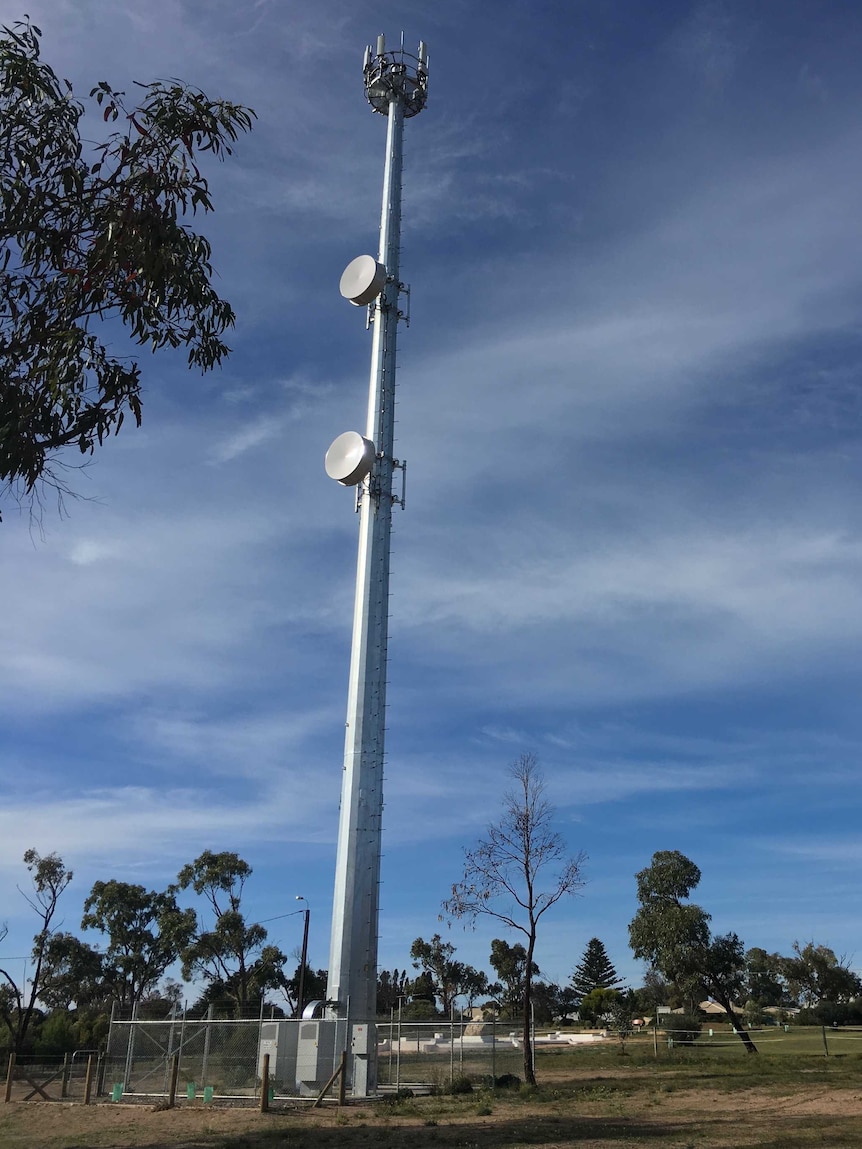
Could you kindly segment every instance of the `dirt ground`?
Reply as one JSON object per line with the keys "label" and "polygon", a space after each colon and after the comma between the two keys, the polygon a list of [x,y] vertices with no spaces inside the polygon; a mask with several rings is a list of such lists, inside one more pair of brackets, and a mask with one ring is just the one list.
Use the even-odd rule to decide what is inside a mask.
{"label": "dirt ground", "polygon": [[650,1086],[629,1092],[619,1090],[608,1075],[562,1097],[551,1091],[540,1101],[469,1095],[462,1098],[417,1098],[400,1107],[378,1103],[313,1111],[288,1108],[262,1114],[254,1109],[231,1109],[187,1103],[169,1111],[149,1105],[99,1103],[88,1108],[79,1103],[30,1101],[0,1106],[0,1146],[4,1149],[324,1149],[383,1146],[393,1149],[495,1149],[499,1146],[556,1149],[633,1149],[647,1145],[680,1149],[726,1149],[756,1146],[760,1149],[787,1149],[794,1146],[862,1146],[862,1073],[859,1089],[808,1084],[790,1088],[771,1086],[729,1090],[708,1085]]}

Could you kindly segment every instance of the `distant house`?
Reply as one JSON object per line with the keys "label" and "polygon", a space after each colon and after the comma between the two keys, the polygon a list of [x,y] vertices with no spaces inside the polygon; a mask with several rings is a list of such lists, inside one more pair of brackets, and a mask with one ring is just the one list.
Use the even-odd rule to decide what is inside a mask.
{"label": "distant house", "polygon": [[[699,1003],[698,1008],[700,1012],[710,1016],[715,1016],[717,1015],[726,1016],[726,1012],[724,1008],[717,1003],[710,1000],[706,1000]],[[743,1007],[733,1005],[732,1008],[734,1013],[741,1015],[744,1011]]]}

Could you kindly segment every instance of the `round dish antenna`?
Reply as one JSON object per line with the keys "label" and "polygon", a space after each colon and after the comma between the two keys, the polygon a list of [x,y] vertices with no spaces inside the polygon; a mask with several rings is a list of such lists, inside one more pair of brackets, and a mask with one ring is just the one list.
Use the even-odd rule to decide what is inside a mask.
{"label": "round dish antenna", "polygon": [[375,444],[356,431],[349,431],[338,436],[329,447],[325,457],[325,469],[330,478],[334,479],[344,486],[355,486],[362,482],[372,469],[376,453]]}
{"label": "round dish antenna", "polygon": [[361,255],[350,262],[340,278],[340,294],[356,306],[366,306],[379,296],[385,286],[387,275],[386,268],[370,255]]}

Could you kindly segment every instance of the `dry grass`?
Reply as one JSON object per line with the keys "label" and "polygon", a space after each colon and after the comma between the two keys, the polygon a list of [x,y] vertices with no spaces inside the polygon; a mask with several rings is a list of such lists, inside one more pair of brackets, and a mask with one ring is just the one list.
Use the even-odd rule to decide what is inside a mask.
{"label": "dry grass", "polygon": [[660,1062],[608,1051],[585,1060],[581,1054],[542,1058],[540,1091],[495,1095],[483,1092],[457,1097],[424,1097],[319,1110],[288,1108],[268,1114],[188,1103],[166,1112],[153,1106],[105,1103],[87,1108],[79,1104],[32,1102],[0,1106],[0,1145],[5,1149],[336,1149],[382,1146],[386,1149],[517,1149],[528,1146],[543,1149],[630,1149],[660,1146],[669,1149],[724,1149],[748,1147],[779,1149],[817,1145],[832,1148],[862,1145],[862,1062],[854,1058],[739,1058],[720,1060],[693,1051]]}

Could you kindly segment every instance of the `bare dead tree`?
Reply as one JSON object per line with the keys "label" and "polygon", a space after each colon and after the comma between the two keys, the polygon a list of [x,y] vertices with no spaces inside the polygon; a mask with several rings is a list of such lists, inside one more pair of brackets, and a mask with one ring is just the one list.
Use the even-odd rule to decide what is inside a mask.
{"label": "bare dead tree", "polygon": [[586,856],[582,851],[572,857],[560,834],[552,828],[555,809],[545,796],[545,782],[535,754],[523,754],[509,769],[514,784],[504,795],[502,813],[498,821],[489,825],[486,837],[473,848],[465,850],[464,875],[452,888],[452,895],[442,905],[447,915],[474,923],[479,916],[488,916],[523,934],[527,940],[527,958],[522,1001],[523,1027],[524,1078],[535,1086],[531,1026],[532,974],[538,924],[543,915],[565,895],[575,894],[585,883],[582,872]]}

